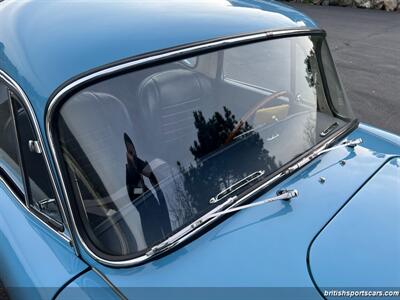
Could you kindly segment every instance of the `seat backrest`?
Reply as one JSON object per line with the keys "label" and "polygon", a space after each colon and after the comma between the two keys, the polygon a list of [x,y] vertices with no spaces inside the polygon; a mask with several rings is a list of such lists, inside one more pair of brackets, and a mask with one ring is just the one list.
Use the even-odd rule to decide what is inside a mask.
{"label": "seat backrest", "polygon": [[[177,151],[185,151],[181,155],[188,155],[190,147],[197,138],[197,133],[194,126],[194,112],[210,110],[212,103],[212,90],[210,80],[205,76],[197,72],[184,69],[174,69],[153,74],[149,76],[140,84],[138,92],[138,97],[140,105],[141,115],[146,126],[146,130],[149,134],[149,143],[153,144],[152,147],[158,149],[160,157],[170,163],[176,163]],[[175,146],[179,143],[179,147]]]}
{"label": "seat backrest", "polygon": [[[126,188],[126,148],[124,140],[124,133],[131,135],[133,127],[127,110],[123,102],[110,94],[104,93],[87,91],[73,97],[63,105],[61,112],[62,116],[68,118],[68,128],[64,128],[65,132],[70,132],[66,136],[73,137],[73,140],[63,139],[64,151],[74,152],[68,154],[75,159],[74,165],[78,168],[84,167],[85,173],[92,184],[97,195],[89,194],[89,199],[84,199],[86,211],[93,218],[100,215],[101,219],[107,219],[111,209],[124,211],[124,207],[130,206],[130,201]],[[133,247],[140,251],[146,247],[140,216],[136,209],[132,206],[128,215],[124,216],[118,224],[111,220],[103,234],[101,242],[106,244],[109,250],[114,248],[116,253],[131,253]],[[133,233],[134,237],[128,237],[127,232]],[[125,225],[130,230],[122,230]],[[97,182],[98,174],[102,180]],[[82,151],[90,156],[81,155]],[[87,170],[93,170],[89,175]]]}

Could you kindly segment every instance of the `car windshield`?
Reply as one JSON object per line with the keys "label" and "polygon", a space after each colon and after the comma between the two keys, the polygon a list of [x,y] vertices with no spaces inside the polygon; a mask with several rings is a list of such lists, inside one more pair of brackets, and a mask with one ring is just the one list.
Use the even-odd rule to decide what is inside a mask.
{"label": "car windshield", "polygon": [[[352,115],[323,37],[318,35],[282,38],[246,44],[151,66],[142,67],[99,81],[76,92],[63,101],[53,122],[52,130],[61,167],[74,210],[78,216],[78,227],[89,245],[109,257],[137,257],[174,234],[226,200],[232,185],[237,193],[248,193],[255,185],[348,123]],[[248,177],[253,182],[242,187],[237,183]]]}

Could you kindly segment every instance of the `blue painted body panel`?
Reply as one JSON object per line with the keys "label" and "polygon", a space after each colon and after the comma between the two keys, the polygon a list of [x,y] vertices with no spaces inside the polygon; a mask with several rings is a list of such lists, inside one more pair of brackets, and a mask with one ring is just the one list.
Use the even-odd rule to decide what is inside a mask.
{"label": "blue painted body panel", "polygon": [[4,184],[0,180],[0,279],[5,287],[11,299],[51,299],[60,287],[74,276],[88,267],[82,260],[77,257],[67,242],[57,236],[39,221],[26,211]]}
{"label": "blue painted body panel", "polygon": [[[141,266],[123,269],[115,269],[99,265],[86,255],[85,259],[98,268],[131,299],[139,291],[131,287],[298,287],[313,287],[307,268],[307,250],[312,240],[320,230],[329,220],[377,170],[399,151],[399,138],[388,134],[387,139],[381,139],[375,129],[362,125],[347,138],[361,138],[365,141],[353,151],[349,149],[338,149],[323,155],[260,197],[259,200],[275,195],[276,191],[283,188],[297,188],[300,196],[290,202],[277,202],[239,212],[189,244],[170,254]],[[243,295],[233,288],[225,290],[230,299],[243,299]],[[195,295],[213,299],[215,290],[203,289],[211,294],[205,295],[194,290]],[[307,299],[320,296],[312,289],[308,289]],[[140,295],[152,295],[154,290],[142,289]],[[185,294],[177,294],[169,296],[175,299],[185,299]],[[327,179],[324,185],[317,181],[321,175]],[[275,290],[264,290],[259,299],[263,299],[267,293]],[[345,166],[339,164],[340,160],[346,160]]]}
{"label": "blue painted body panel", "polygon": [[393,158],[382,167],[351,200],[326,227],[312,244],[310,257],[312,273],[318,285],[322,288],[366,287],[389,288],[396,288],[400,286],[400,165],[400,158]]}
{"label": "blue painted body panel", "polygon": [[45,106],[49,96],[59,85],[78,74],[111,62],[149,52],[184,44],[228,36],[274,29],[305,27],[316,27],[315,23],[301,13],[289,7],[270,1],[245,0],[237,1],[214,0],[202,1],[162,1],[116,1],[111,4],[107,2],[100,4],[94,1],[14,1],[9,0],[0,4],[0,67],[22,86],[31,101],[39,119],[43,119]]}
{"label": "blue painted body panel", "polygon": [[106,282],[97,274],[94,271],[90,270],[79,277],[73,281],[66,287],[57,295],[56,300],[84,299],[109,300],[119,300],[120,298],[114,292]]}

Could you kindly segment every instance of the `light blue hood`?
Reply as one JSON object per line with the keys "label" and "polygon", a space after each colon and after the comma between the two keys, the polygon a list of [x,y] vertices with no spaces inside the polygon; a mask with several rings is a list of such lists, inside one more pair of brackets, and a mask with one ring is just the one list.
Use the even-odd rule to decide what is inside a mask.
{"label": "light blue hood", "polygon": [[[351,200],[320,233],[312,244],[310,254],[311,273],[316,283],[324,294],[333,290],[360,290],[374,288],[378,289],[399,290],[400,284],[400,170],[400,158],[398,157],[390,160],[373,176]],[[338,297],[327,297],[332,299]]]}
{"label": "light blue hood", "polygon": [[[289,299],[302,298],[321,298],[309,273],[309,251],[311,243],[318,234],[340,210],[346,211],[346,207],[352,198],[358,198],[359,190],[388,162],[393,163],[392,158],[400,154],[400,138],[373,128],[362,125],[347,137],[350,138],[361,138],[365,141],[353,150],[344,148],[334,150],[323,155],[260,197],[259,200],[275,195],[276,191],[283,188],[299,190],[299,196],[289,202],[275,202],[255,208],[240,211],[206,233],[176,251],[143,265],[124,269],[115,269],[101,265],[86,257],[101,272],[130,299],[160,299],[220,299],[247,299],[250,292],[253,299],[263,299],[267,296],[276,297],[278,294]],[[311,269],[316,277],[321,279],[340,277],[339,273],[320,272],[332,257],[332,251],[328,253],[326,248],[322,248],[317,261],[313,245],[311,253]],[[187,289],[165,289],[161,287],[187,287]],[[279,289],[279,287],[295,287],[295,289]],[[321,176],[326,179],[325,183],[320,183]],[[239,289],[235,287],[247,287],[250,289]],[[379,214],[375,218],[386,218]],[[369,191],[362,197],[368,197]],[[370,201],[374,199],[372,194]]]}

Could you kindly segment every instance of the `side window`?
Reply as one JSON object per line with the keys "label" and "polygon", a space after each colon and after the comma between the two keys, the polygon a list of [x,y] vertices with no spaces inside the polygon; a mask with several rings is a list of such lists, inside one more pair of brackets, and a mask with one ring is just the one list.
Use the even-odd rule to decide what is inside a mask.
{"label": "side window", "polygon": [[[297,43],[293,43],[294,51],[292,59],[294,62],[293,66],[299,69],[300,72],[293,72],[294,76],[294,80],[295,100],[300,104],[307,105],[310,107],[315,107],[317,103],[317,89],[322,89],[323,87],[321,84],[320,76],[317,74],[318,66],[317,58],[314,50],[310,50],[307,46],[307,44]],[[308,74],[305,77],[304,74]],[[323,90],[320,92],[323,93]]]}
{"label": "side window", "polygon": [[17,143],[15,126],[14,121],[12,115],[11,107],[9,99],[9,92],[7,86],[0,81],[0,169],[3,175],[7,176],[15,184],[16,184],[20,191],[23,191],[23,182],[21,172]]}
{"label": "side window", "polygon": [[11,95],[15,121],[17,129],[18,138],[25,181],[25,188],[30,208],[37,213],[48,222],[60,229],[62,228],[62,220],[56,200],[50,177],[47,170],[45,161],[30,120],[26,111],[13,94]]}

